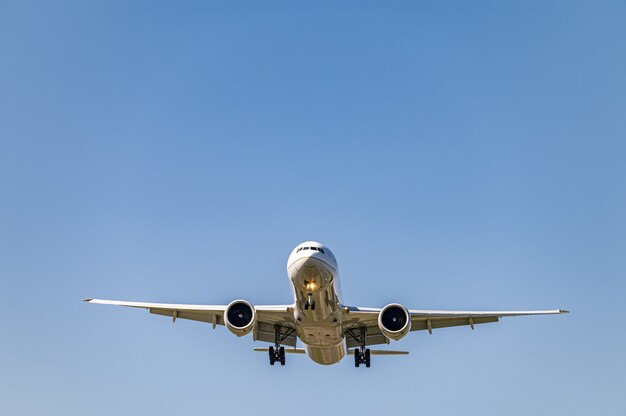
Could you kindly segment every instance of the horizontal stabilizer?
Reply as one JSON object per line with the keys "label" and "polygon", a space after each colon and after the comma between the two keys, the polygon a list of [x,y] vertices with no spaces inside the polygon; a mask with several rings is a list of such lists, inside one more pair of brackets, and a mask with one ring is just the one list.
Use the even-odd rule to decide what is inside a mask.
{"label": "horizontal stabilizer", "polygon": [[[304,354],[307,352],[303,349],[299,348],[285,348],[285,353],[298,354]],[[259,352],[269,352],[269,348],[254,348],[254,351]]]}
{"label": "horizontal stabilizer", "polygon": [[[370,355],[407,355],[410,353],[406,351],[382,350],[370,350]],[[299,348],[285,348],[285,353],[300,354],[304,354],[306,353],[305,349]],[[269,348],[254,348],[254,351],[259,352],[269,352]],[[354,355],[354,350],[349,350],[347,355]]]}
{"label": "horizontal stabilizer", "polygon": [[[404,351],[384,350],[370,350],[370,355],[408,355],[409,353],[408,351]],[[354,355],[355,350],[354,349],[348,351],[348,355]]]}

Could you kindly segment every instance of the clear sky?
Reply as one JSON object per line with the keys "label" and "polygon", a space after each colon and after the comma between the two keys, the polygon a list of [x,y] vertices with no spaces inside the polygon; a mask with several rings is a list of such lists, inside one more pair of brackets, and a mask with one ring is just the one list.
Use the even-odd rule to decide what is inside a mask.
{"label": "clear sky", "polygon": [[[326,1],[304,2],[48,1],[4,0],[0,2],[0,303],[0,413],[4,415],[144,415],[271,414],[578,415],[625,415],[626,387],[626,4],[622,1]],[[408,357],[376,357],[371,369],[355,368],[349,359],[328,368],[300,356],[288,356],[287,367],[270,367],[264,354],[254,353],[252,338],[235,338],[225,328],[152,316],[144,311],[84,304],[85,297],[184,303],[226,303],[238,297],[259,304],[291,302],[285,264],[291,248],[309,238],[328,244],[338,258],[345,304],[375,307],[398,301],[412,308],[479,309],[571,309],[571,315],[504,319],[497,324],[413,333],[391,347],[411,351]]]}

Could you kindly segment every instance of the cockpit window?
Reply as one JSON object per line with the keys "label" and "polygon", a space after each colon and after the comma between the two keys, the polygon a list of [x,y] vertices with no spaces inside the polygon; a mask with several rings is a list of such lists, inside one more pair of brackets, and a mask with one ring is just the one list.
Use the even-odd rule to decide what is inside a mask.
{"label": "cockpit window", "polygon": [[322,252],[320,253],[325,254],[324,250],[322,248],[318,247],[301,247],[297,249],[296,253],[297,253],[303,250],[312,250]]}

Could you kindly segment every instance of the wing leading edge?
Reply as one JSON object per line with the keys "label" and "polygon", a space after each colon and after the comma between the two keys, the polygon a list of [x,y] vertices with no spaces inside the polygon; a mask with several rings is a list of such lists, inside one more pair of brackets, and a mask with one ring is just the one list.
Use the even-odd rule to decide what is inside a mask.
{"label": "wing leading edge", "polygon": [[227,305],[204,305],[182,304],[173,304],[123,301],[113,300],[105,300],[88,298],[84,300],[89,303],[130,307],[143,309],[147,309],[150,313],[165,316],[170,316],[174,322],[177,319],[183,319],[199,321],[208,323],[212,323],[214,328],[217,325],[224,325],[223,315]]}

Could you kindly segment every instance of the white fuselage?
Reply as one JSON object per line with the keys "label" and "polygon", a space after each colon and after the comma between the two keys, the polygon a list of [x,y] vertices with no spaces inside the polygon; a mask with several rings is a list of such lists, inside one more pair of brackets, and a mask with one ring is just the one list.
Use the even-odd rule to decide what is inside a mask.
{"label": "white fuselage", "polygon": [[[294,312],[298,336],[305,345],[308,356],[317,363],[324,364],[334,364],[341,360],[346,354],[346,348],[343,330],[337,263],[335,257],[328,248],[317,242],[309,241],[297,246],[288,258],[287,269],[294,296]],[[311,303],[316,306],[310,308]]]}

